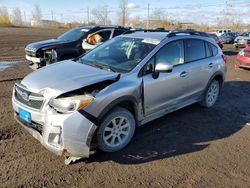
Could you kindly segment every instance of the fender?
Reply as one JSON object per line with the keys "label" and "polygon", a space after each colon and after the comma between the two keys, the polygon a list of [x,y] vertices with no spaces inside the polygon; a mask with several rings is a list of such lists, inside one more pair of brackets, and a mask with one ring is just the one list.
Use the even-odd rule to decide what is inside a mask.
{"label": "fender", "polygon": [[99,115],[100,116],[96,117],[90,114],[83,109],[80,109],[79,112],[92,122],[97,126],[99,126],[101,122],[101,121],[110,110],[119,104],[123,102],[128,101],[132,103],[133,105],[133,109],[135,113],[135,118],[137,122],[138,116],[138,103],[139,103],[134,96],[123,96],[116,99],[106,106]]}
{"label": "fender", "polygon": [[218,71],[214,73],[209,80],[206,86],[206,89],[211,82],[216,76],[221,76],[222,78],[222,84],[221,82],[222,85],[220,86],[223,86],[225,78],[224,79],[223,72],[222,71]]}
{"label": "fender", "polygon": [[201,96],[200,98],[201,100],[204,96],[205,92],[206,92],[208,87],[212,81],[216,76],[221,76],[222,78],[221,88],[222,86],[223,88],[224,81],[225,77],[224,79],[223,72],[222,71],[218,71],[214,73],[211,77],[207,83],[207,84],[204,91]]}

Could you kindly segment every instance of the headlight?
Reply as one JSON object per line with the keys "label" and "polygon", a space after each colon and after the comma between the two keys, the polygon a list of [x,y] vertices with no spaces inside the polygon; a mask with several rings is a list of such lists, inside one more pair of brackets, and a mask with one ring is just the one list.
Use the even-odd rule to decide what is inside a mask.
{"label": "headlight", "polygon": [[240,56],[244,56],[244,49],[242,49],[239,53]]}
{"label": "headlight", "polygon": [[52,62],[56,62],[57,60],[57,54],[56,50],[52,49],[51,54],[51,58]]}
{"label": "headlight", "polygon": [[49,105],[57,111],[61,113],[70,113],[82,108],[90,104],[94,99],[94,97],[87,95],[80,95],[82,96],[66,97],[67,98],[52,99],[49,101]]}
{"label": "headlight", "polygon": [[45,53],[47,57],[48,58],[49,58],[50,63],[58,62],[57,61],[57,54],[56,50],[52,49],[50,50],[46,50]]}

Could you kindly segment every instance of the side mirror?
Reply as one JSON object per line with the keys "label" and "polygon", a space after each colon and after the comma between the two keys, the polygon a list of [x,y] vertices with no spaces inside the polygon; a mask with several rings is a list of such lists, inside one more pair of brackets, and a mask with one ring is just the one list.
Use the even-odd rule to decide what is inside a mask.
{"label": "side mirror", "polygon": [[173,65],[169,63],[161,62],[162,63],[157,63],[155,68],[155,72],[171,72],[173,69]]}
{"label": "side mirror", "polygon": [[157,79],[159,77],[159,73],[162,72],[171,72],[173,69],[173,65],[169,63],[161,62],[162,63],[157,63],[155,69],[154,73],[152,75],[154,79]]}

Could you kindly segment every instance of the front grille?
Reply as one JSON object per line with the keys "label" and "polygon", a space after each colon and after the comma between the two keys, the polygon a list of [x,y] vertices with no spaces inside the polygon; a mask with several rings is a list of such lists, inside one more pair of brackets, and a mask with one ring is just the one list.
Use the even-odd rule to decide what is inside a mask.
{"label": "front grille", "polygon": [[35,93],[29,91],[17,85],[15,85],[15,99],[19,102],[27,106],[38,110],[41,109],[42,106],[44,102],[44,97],[42,95]]}
{"label": "front grille", "polygon": [[247,43],[248,42],[244,39],[238,39],[238,43],[243,44]]}
{"label": "front grille", "polygon": [[36,50],[37,49],[33,48],[26,47],[25,50],[26,55],[33,56],[31,57],[36,57]]}
{"label": "front grille", "polygon": [[25,50],[26,55],[33,57],[36,57],[36,53],[34,52],[32,52]]}

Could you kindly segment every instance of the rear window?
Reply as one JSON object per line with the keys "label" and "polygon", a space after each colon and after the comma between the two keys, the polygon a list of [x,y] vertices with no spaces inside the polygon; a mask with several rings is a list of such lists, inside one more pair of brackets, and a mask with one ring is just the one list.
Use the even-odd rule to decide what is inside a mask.
{"label": "rear window", "polygon": [[206,41],[205,43],[206,53],[206,57],[210,57],[214,55],[213,54],[210,48],[208,43]]}
{"label": "rear window", "polygon": [[216,56],[218,53],[218,48],[214,45],[210,43],[209,44],[213,54],[213,56]]}
{"label": "rear window", "polygon": [[188,62],[194,61],[206,58],[206,52],[205,45],[204,41],[195,39],[187,39],[189,40],[185,40],[185,61]]}

